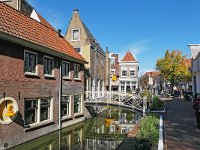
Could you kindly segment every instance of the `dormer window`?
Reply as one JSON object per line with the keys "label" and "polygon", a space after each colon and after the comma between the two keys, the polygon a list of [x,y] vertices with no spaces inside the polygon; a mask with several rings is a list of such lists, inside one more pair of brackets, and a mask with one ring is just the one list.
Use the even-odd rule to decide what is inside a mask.
{"label": "dormer window", "polygon": [[71,40],[74,41],[79,41],[80,39],[80,29],[72,29],[72,36]]}
{"label": "dormer window", "polygon": [[80,47],[75,47],[74,49],[80,54],[82,54],[81,49]]}

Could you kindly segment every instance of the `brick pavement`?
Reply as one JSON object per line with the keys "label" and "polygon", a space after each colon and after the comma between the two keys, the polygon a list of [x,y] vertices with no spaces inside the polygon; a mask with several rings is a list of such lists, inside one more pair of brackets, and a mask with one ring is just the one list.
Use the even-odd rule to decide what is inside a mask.
{"label": "brick pavement", "polygon": [[165,150],[200,150],[200,129],[197,128],[195,114],[194,116],[194,111],[192,107],[193,104],[191,102],[183,100],[184,99],[174,99],[172,100],[166,100],[165,103],[166,111],[163,115],[164,123],[164,140]]}

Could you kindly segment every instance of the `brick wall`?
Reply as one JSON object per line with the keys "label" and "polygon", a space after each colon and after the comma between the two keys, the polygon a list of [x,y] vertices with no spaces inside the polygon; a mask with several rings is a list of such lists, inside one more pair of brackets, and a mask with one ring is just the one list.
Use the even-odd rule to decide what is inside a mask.
{"label": "brick wall", "polygon": [[[58,129],[58,104],[59,82],[59,58],[46,54],[42,53],[38,51],[23,47],[6,41],[0,40],[0,99],[3,98],[5,92],[5,97],[13,97],[17,101],[19,108],[19,112],[15,121],[10,124],[6,125],[0,124],[0,150],[6,142],[8,143],[8,147],[10,147],[38,137],[56,130]],[[34,98],[37,97],[53,97],[53,123],[39,127],[30,131],[25,131],[24,124],[24,98]],[[38,77],[28,76],[24,75],[24,49],[38,53]],[[84,86],[83,85],[84,81],[83,76],[83,66],[81,66],[81,80],[76,81],[72,78],[71,80],[63,81],[63,94],[69,94],[73,95],[75,93],[83,93]],[[54,78],[45,78],[43,72],[43,56],[45,55],[50,56],[54,58]],[[72,76],[73,78],[73,67],[74,63],[71,61]],[[72,119],[76,119],[73,116]]]}

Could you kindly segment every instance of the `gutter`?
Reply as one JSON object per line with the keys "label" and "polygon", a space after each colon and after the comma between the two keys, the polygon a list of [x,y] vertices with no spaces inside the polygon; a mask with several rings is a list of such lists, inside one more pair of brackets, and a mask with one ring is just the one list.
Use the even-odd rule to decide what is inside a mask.
{"label": "gutter", "polygon": [[77,58],[75,58],[61,52],[59,52],[55,49],[48,48],[48,47],[37,44],[33,42],[28,41],[24,39],[17,37],[13,35],[11,35],[7,33],[0,31],[0,39],[1,39],[11,42],[22,45],[23,46],[36,50],[56,56],[65,59],[75,62],[83,64],[89,63],[84,60],[81,60]]}

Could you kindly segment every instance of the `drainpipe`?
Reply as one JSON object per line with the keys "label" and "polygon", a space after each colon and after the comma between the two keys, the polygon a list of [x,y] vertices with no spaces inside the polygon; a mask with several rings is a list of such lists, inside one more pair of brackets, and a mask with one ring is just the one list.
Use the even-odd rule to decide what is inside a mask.
{"label": "drainpipe", "polygon": [[60,58],[59,74],[59,91],[58,106],[58,111],[59,109],[58,116],[58,129],[60,130],[62,128],[61,125],[61,106],[62,92],[62,58]]}

